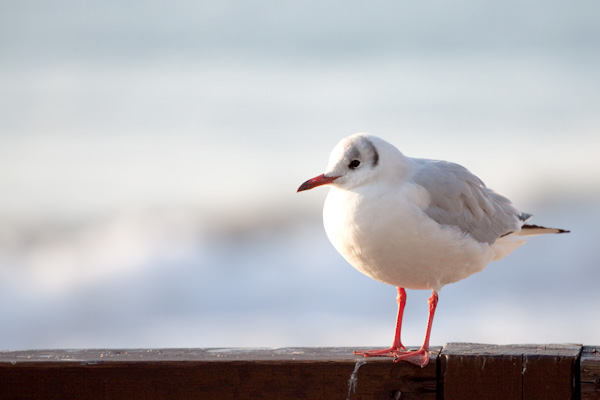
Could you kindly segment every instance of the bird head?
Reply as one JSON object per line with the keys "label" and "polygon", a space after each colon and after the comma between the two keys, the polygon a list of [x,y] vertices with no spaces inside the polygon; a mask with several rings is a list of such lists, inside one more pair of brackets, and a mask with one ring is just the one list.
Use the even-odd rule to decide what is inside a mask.
{"label": "bird head", "polygon": [[381,173],[381,164],[385,161],[382,156],[388,151],[387,147],[390,147],[397,151],[393,146],[379,138],[369,135],[360,133],[342,139],[335,147],[330,156],[326,172],[305,182],[298,188],[298,192],[311,189],[318,186],[330,184],[346,189],[351,189],[369,182]]}

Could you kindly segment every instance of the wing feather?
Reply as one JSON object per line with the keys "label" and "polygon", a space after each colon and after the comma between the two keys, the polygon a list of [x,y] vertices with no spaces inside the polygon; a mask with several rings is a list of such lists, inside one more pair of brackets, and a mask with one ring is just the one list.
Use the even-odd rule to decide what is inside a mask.
{"label": "wing feather", "polygon": [[519,231],[524,222],[519,218],[522,214],[513,207],[509,199],[486,187],[482,181],[461,165],[444,161],[426,160],[420,159],[419,167],[413,178],[414,182],[426,189],[429,193],[431,198],[429,206],[424,210],[427,215],[440,224],[458,227],[463,232],[472,236],[475,240],[492,244],[499,238],[512,232]]}

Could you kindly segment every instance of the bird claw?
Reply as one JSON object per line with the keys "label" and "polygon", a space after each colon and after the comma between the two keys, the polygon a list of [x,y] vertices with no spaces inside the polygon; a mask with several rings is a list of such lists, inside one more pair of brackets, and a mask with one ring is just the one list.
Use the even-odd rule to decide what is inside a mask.
{"label": "bird claw", "polygon": [[394,362],[405,361],[424,368],[429,362],[429,351],[421,348],[421,349],[414,351],[406,352],[402,354],[395,357]]}
{"label": "bird claw", "polygon": [[402,345],[398,346],[393,346],[389,348],[377,350],[358,351],[354,351],[354,355],[362,355],[366,357],[393,357],[395,362],[405,361],[424,368],[429,362],[429,351],[422,348],[418,350],[408,350]]}
{"label": "bird claw", "polygon": [[402,355],[408,351],[406,349],[401,343],[400,346],[393,346],[389,348],[377,350],[357,351],[352,352],[356,355],[362,355],[366,357],[392,357],[396,358]]}

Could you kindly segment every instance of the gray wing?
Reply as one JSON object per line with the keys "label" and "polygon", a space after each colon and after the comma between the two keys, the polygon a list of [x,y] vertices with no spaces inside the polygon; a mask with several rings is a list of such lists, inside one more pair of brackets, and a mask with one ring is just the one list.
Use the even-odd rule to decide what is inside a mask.
{"label": "gray wing", "polygon": [[424,210],[427,215],[440,224],[459,227],[461,231],[470,235],[477,241],[492,244],[499,238],[513,232],[519,231],[524,222],[530,215],[521,213],[515,209],[507,198],[487,188],[482,181],[465,168],[457,164],[444,161],[426,160],[417,160],[420,167],[413,177],[414,182],[426,189],[431,194],[431,202],[428,208]]}

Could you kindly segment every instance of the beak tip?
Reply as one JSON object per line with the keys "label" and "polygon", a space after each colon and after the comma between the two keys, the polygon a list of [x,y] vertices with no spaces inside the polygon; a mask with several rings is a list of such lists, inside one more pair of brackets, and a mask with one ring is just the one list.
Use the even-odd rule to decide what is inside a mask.
{"label": "beak tip", "polygon": [[315,187],[331,183],[335,181],[338,177],[327,177],[323,174],[311,179],[310,179],[305,182],[297,189],[297,193],[303,191],[311,189]]}
{"label": "beak tip", "polygon": [[317,180],[318,176],[317,178],[310,179],[306,181],[299,186],[297,190],[297,193],[303,191],[309,190],[319,185],[319,183]]}
{"label": "beak tip", "polygon": [[298,193],[302,191],[308,190],[312,188],[310,185],[310,181],[307,181],[298,187],[297,192]]}

